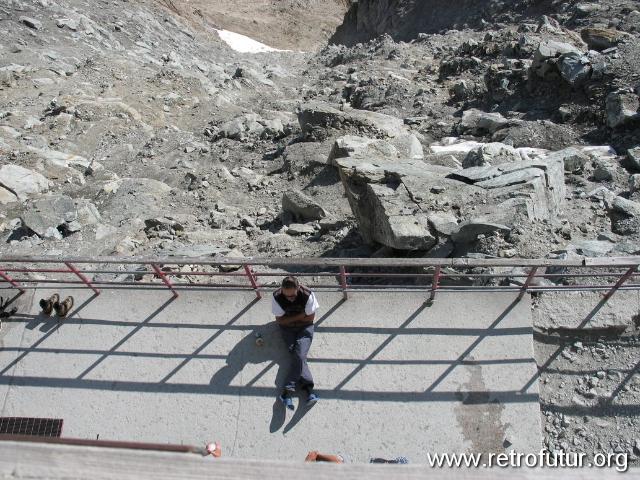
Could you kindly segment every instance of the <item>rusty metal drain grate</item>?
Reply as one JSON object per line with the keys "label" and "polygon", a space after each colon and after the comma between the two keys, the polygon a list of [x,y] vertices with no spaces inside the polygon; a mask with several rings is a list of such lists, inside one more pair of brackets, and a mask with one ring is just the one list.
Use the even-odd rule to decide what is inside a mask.
{"label": "rusty metal drain grate", "polygon": [[25,435],[47,437],[60,437],[62,431],[63,419],[38,418],[20,417],[0,417],[0,434],[19,435]]}

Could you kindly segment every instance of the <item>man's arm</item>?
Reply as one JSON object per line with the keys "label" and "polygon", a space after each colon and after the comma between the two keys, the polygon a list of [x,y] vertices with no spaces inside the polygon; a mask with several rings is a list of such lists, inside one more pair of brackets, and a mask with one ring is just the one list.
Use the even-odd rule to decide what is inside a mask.
{"label": "man's arm", "polygon": [[314,321],[315,317],[315,313],[308,315],[303,312],[295,315],[285,316],[287,315],[280,316],[276,316],[276,321],[280,326],[289,327],[304,326],[311,325]]}

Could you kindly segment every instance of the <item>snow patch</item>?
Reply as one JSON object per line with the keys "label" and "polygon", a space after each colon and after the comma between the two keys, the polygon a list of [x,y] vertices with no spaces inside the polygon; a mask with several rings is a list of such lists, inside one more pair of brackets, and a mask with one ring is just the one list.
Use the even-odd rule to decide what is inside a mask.
{"label": "snow patch", "polygon": [[245,53],[279,52],[286,52],[291,50],[280,50],[259,42],[247,36],[226,30],[216,30],[220,38],[234,50],[238,52]]}

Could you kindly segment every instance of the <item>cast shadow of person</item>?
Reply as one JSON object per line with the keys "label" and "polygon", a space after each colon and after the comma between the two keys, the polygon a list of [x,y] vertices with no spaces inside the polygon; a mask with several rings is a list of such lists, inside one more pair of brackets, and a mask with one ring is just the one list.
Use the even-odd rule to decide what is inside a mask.
{"label": "cast shadow of person", "polygon": [[[272,416],[269,429],[273,434],[282,428],[286,420],[286,410],[281,401],[277,398],[284,383],[285,377],[290,367],[291,355],[286,348],[278,326],[275,322],[271,322],[260,328],[261,339],[265,342],[261,347],[257,345],[255,332],[248,333],[233,348],[226,357],[226,365],[215,373],[210,381],[210,385],[214,391],[227,392],[231,389],[236,390],[238,394],[243,395],[243,389],[250,388],[274,366],[278,368],[274,382]],[[267,365],[256,375],[247,381],[243,381],[243,385],[235,388],[231,387],[232,382],[248,364],[263,364]],[[313,408],[305,405],[306,396],[299,398],[298,405],[293,416],[284,428],[282,433],[287,433]]]}

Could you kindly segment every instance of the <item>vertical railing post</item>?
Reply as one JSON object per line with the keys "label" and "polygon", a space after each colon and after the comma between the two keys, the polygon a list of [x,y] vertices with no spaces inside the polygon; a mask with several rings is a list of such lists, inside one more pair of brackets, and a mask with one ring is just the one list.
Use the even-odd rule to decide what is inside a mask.
{"label": "vertical railing post", "polygon": [[523,298],[527,291],[537,272],[538,268],[537,266],[531,269],[521,289],[517,299],[519,300]]}
{"label": "vertical railing post", "polygon": [[619,288],[635,273],[639,266],[633,266],[622,275],[614,286],[606,293],[601,302],[602,304],[606,303]]}
{"label": "vertical railing post", "polygon": [[178,292],[174,289],[172,284],[166,275],[162,271],[157,264],[153,263],[151,263],[151,265],[157,276],[159,276],[165,285],[172,291],[174,299],[175,298],[179,296]]}
{"label": "vertical railing post", "polygon": [[251,285],[255,292],[257,298],[261,300],[262,296],[256,281],[257,277],[253,271],[251,270],[250,265],[244,264],[243,266],[246,274],[251,284]]}
{"label": "vertical railing post", "polygon": [[22,286],[15,281],[3,271],[0,270],[0,276],[14,287],[20,290],[20,292],[25,293],[26,291]]}
{"label": "vertical railing post", "polygon": [[347,275],[345,267],[342,265],[339,267],[340,271],[340,282],[343,293],[343,296],[344,300],[348,300],[347,283]]}
{"label": "vertical railing post", "polygon": [[99,290],[93,286],[86,276],[85,276],[73,265],[69,262],[64,262],[64,264],[68,267],[70,271],[80,278],[82,282],[94,291],[96,295],[97,295],[101,294]]}
{"label": "vertical railing post", "polygon": [[427,305],[432,305],[435,299],[436,291],[439,287],[439,284],[441,272],[441,265],[436,265],[432,280],[432,285],[430,291],[430,295],[427,301]]}

